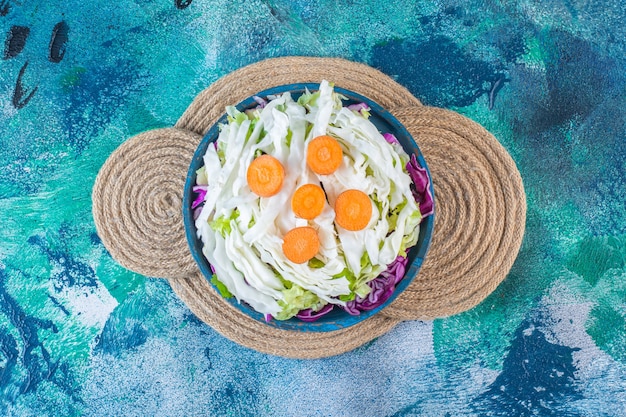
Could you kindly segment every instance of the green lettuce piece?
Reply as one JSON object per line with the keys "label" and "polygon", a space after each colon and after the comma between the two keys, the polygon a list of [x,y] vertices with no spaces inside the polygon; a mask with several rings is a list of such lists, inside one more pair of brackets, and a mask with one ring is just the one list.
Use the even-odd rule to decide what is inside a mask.
{"label": "green lettuce piece", "polygon": [[226,150],[226,146],[225,142],[221,141],[218,140],[217,145],[217,154],[219,159],[222,166],[225,164],[226,159],[225,154]]}
{"label": "green lettuce piece", "polygon": [[307,123],[305,129],[305,138],[308,137],[309,137],[310,133],[311,132],[313,128],[313,124],[311,123]]}
{"label": "green lettuce piece", "polygon": [[356,296],[355,292],[353,291],[354,285],[356,281],[356,277],[352,271],[346,267],[342,272],[333,276],[334,279],[345,278],[349,281],[349,287],[351,291],[349,294],[345,294],[340,296],[340,300],[345,301],[349,301],[353,300]]}
{"label": "green lettuce piece", "polygon": [[325,266],[325,263],[319,259],[317,258],[311,258],[313,259],[309,260],[308,265],[310,268],[317,269],[321,268]]}
{"label": "green lettuce piece", "polygon": [[249,119],[248,115],[244,112],[241,112],[238,110],[233,106],[227,106],[226,109],[227,115],[227,119],[229,123],[235,123],[240,125],[245,121]]}
{"label": "green lettuce piece", "polygon": [[354,292],[350,292],[352,293],[346,295],[342,295],[338,298],[342,301],[346,302],[354,300],[356,298],[356,294]]}
{"label": "green lettuce piece", "polygon": [[274,317],[278,320],[286,320],[296,315],[300,310],[317,307],[321,301],[317,295],[295,284],[294,283],[291,287],[282,291],[284,299],[277,302],[284,309]]}
{"label": "green lettuce piece", "polygon": [[251,120],[251,127],[253,127],[256,122],[260,119],[261,114],[259,110],[255,108],[256,109],[249,109],[245,110],[245,114],[246,114],[249,120]]}
{"label": "green lettuce piece", "polygon": [[199,185],[208,185],[208,180],[206,172],[206,166],[203,165],[201,168],[196,171],[196,183]]}
{"label": "green lettuce piece", "polygon": [[208,222],[208,223],[212,230],[219,232],[223,236],[221,237],[225,237],[232,232],[232,227],[231,222],[239,217],[239,210],[234,210],[229,217],[221,216],[213,220]]}
{"label": "green lettuce piece", "polygon": [[[367,279],[366,274],[359,278],[348,268],[344,268],[342,272],[333,276],[334,279],[341,278],[345,278],[349,281],[350,294],[344,295],[339,297],[344,301],[348,301],[355,298],[353,297],[356,295],[363,297],[367,296],[371,290],[371,289],[365,280]],[[368,254],[365,252],[361,259],[361,266],[363,267],[371,262]]]}
{"label": "green lettuce piece", "polygon": [[[338,93],[333,92],[331,96],[333,104],[334,109],[338,110],[342,108],[343,106],[342,100],[347,100],[347,97]],[[330,87],[334,87],[334,83],[329,83]]]}
{"label": "green lettuce piece", "polygon": [[383,206],[382,201],[381,201],[376,193],[375,193],[371,195],[371,199],[372,199],[378,211],[378,212],[382,214],[383,210]]}
{"label": "green lettuce piece", "polygon": [[218,278],[216,274],[213,274],[210,282],[216,287],[221,296],[225,298],[229,298],[233,297],[233,295],[228,289]]}
{"label": "green lettuce piece", "polygon": [[318,91],[312,93],[307,90],[298,98],[297,103],[300,105],[304,107],[309,107],[314,106],[317,100],[320,96],[320,92]]}
{"label": "green lettuce piece", "polygon": [[405,257],[407,256],[407,248],[410,248],[416,245],[419,235],[419,225],[421,221],[422,217],[420,210],[415,210],[408,218],[406,224],[406,230],[411,232],[406,234],[402,239],[400,248],[399,255]]}
{"label": "green lettuce piece", "polygon": [[371,264],[371,260],[367,251],[365,251],[362,256],[360,261],[361,269],[362,269]]}
{"label": "green lettuce piece", "polygon": [[345,277],[350,283],[355,282],[356,278],[353,272],[351,271],[346,267],[338,274],[333,275],[334,280],[335,279],[343,278]]}
{"label": "green lettuce piece", "polygon": [[356,286],[354,290],[354,293],[360,297],[363,298],[367,297],[371,291],[371,287],[366,283],[368,282],[359,282]]}
{"label": "green lettuce piece", "polygon": [[397,222],[399,214],[402,210],[407,204],[408,202],[406,198],[404,198],[402,203],[401,203],[391,210],[388,216],[389,230],[395,230],[397,226]]}

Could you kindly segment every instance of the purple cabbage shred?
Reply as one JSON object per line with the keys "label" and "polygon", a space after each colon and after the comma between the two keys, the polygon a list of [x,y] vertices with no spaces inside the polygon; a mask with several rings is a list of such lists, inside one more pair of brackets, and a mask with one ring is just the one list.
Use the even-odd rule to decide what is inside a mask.
{"label": "purple cabbage shred", "polygon": [[363,111],[368,111],[371,109],[370,108],[366,103],[362,102],[360,103],[352,104],[347,106],[347,107],[349,110],[361,113]]}
{"label": "purple cabbage shred", "polygon": [[295,316],[303,321],[307,322],[311,322],[315,321],[328,313],[333,310],[335,304],[327,304],[316,312],[311,309],[302,310]]}
{"label": "purple cabbage shred", "polygon": [[[430,179],[427,170],[420,166],[414,153],[407,164],[406,168],[414,185],[413,195],[420,208],[420,212],[424,218],[425,217],[432,214],[434,209],[433,198],[430,189]],[[398,139],[391,133],[384,133],[383,136],[388,143],[393,144],[399,144]]]}
{"label": "purple cabbage shred", "polygon": [[412,190],[414,198],[419,204],[420,211],[423,217],[425,217],[432,214],[434,209],[434,204],[432,194],[430,190],[430,179],[427,170],[419,166],[416,156],[412,154],[410,161],[407,163],[406,168],[410,176],[415,188]]}
{"label": "purple cabbage shred", "polygon": [[383,136],[386,141],[391,144],[399,144],[399,142],[397,138],[393,134],[389,133],[384,133]]}
{"label": "purple cabbage shred", "polygon": [[267,104],[267,102],[266,100],[262,98],[257,96],[253,96],[253,100],[258,104],[260,108],[264,108]]}
{"label": "purple cabbage shred", "polygon": [[194,221],[198,219],[202,210],[202,206],[199,206],[194,209],[193,210],[193,217]]}
{"label": "purple cabbage shred", "polygon": [[192,204],[192,209],[194,209],[201,205],[204,201],[207,193],[208,186],[206,185],[197,185],[192,188],[192,189],[197,195],[195,199]]}
{"label": "purple cabbage shred", "polygon": [[399,256],[389,265],[387,269],[376,278],[368,283],[372,290],[364,299],[358,296],[353,300],[346,303],[345,311],[352,315],[358,315],[362,311],[372,310],[378,307],[387,301],[391,296],[395,290],[396,286],[403,278],[406,270],[406,266],[408,262],[408,258]]}

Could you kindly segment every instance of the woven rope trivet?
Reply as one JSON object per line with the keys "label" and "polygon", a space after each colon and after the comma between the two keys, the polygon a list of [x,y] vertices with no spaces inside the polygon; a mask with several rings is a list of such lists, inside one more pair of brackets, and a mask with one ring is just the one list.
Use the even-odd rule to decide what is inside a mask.
{"label": "woven rope trivet", "polygon": [[[247,66],[223,77],[199,94],[177,123],[175,128],[152,130],[129,139],[109,157],[97,177],[93,193],[93,213],[99,235],[112,256],[126,268],[150,276],[167,278],[176,294],[198,317],[224,336],[240,344],[265,353],[294,358],[317,358],[335,355],[351,350],[387,332],[402,320],[431,319],[459,313],[478,304],[495,289],[508,273],[519,250],[524,232],[526,207],[524,191],[520,175],[508,153],[490,133],[474,122],[454,112],[424,106],[402,86],[373,68],[341,59],[288,57],[271,59]],[[202,137],[224,112],[225,106],[235,104],[263,89],[291,83],[319,82],[323,79],[365,96],[385,107],[401,121],[415,138],[431,170],[436,199],[436,215],[432,244],[419,274],[407,289],[389,306],[373,317],[345,329],[321,333],[280,330],[255,321],[232,306],[218,294],[201,274],[190,256],[185,238],[181,206],[184,181],[192,156]]]}

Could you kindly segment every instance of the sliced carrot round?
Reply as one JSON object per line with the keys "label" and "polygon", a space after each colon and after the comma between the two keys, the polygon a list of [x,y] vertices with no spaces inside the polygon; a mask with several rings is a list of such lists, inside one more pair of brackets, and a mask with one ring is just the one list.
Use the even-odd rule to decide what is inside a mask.
{"label": "sliced carrot round", "polygon": [[350,189],[341,193],[337,198],[335,202],[335,220],[338,225],[349,231],[356,231],[364,229],[369,224],[372,214],[372,204],[370,199],[367,194],[359,190],[354,189]]}
{"label": "sliced carrot round", "polygon": [[320,245],[320,241],[317,233],[315,229],[308,226],[296,227],[285,234],[282,247],[284,255],[291,261],[295,263],[300,264],[307,262],[311,259],[318,253]]}
{"label": "sliced carrot round", "polygon": [[316,173],[322,175],[327,175],[331,174],[338,169],[342,162],[343,154],[341,147],[337,140],[332,137],[325,135],[314,138],[307,147],[307,163],[311,170]]}
{"label": "sliced carrot round", "polygon": [[278,193],[282,186],[285,175],[284,167],[277,159],[270,155],[264,154],[254,159],[249,166],[247,172],[247,183],[252,192],[262,197],[269,197]]}
{"label": "sliced carrot round", "polygon": [[311,220],[320,215],[323,210],[326,201],[324,192],[322,188],[315,184],[306,184],[295,190],[291,202],[293,212],[299,217],[304,219]]}

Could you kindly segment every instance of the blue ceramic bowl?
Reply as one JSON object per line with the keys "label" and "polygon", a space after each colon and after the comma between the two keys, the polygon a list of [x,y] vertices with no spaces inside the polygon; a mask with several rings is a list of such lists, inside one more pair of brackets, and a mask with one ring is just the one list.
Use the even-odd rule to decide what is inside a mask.
{"label": "blue ceramic bowl", "polygon": [[[408,253],[407,269],[404,277],[397,285],[393,294],[384,304],[372,310],[362,312],[356,317],[337,307],[314,322],[305,322],[295,318],[283,321],[273,320],[266,322],[263,315],[244,303],[239,303],[234,297],[226,300],[243,313],[269,326],[292,331],[319,332],[334,331],[354,325],[374,315],[391,303],[412,281],[418,273],[430,244],[434,223],[434,214],[422,219],[418,243]],[[183,214],[186,236],[192,255],[206,279],[210,281],[212,273],[209,263],[202,253],[202,242],[197,237],[191,205],[195,197],[192,189],[196,181],[196,171],[203,166],[203,158],[209,144],[217,140],[219,133],[219,124],[227,123],[225,114],[210,129],[199,145],[194,155],[187,174],[184,190],[183,203]],[[416,154],[419,165],[428,170],[426,163],[415,141],[403,125],[393,116],[378,104],[363,96],[335,86],[334,91],[348,98],[344,105],[364,102],[370,106],[370,119],[382,133],[388,132],[394,134],[409,155]],[[307,89],[311,91],[319,90],[319,84],[307,83],[278,86],[261,92],[255,95],[264,98],[270,95],[276,95],[289,91],[295,100]],[[235,107],[241,111],[258,105],[251,96]],[[434,194],[431,180],[430,191]]]}

